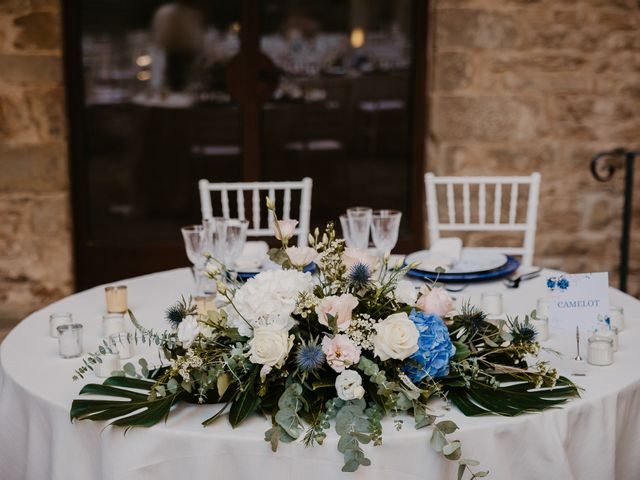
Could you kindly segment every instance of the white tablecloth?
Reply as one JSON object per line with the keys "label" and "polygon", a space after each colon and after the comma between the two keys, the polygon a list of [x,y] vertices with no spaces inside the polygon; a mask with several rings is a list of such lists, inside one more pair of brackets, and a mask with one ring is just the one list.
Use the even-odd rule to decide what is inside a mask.
{"label": "white tablecloth", "polygon": [[[166,424],[130,430],[125,436],[123,430],[88,421],[70,423],[69,408],[84,382],[72,382],[73,370],[82,364],[79,359],[63,360],[57,356],[57,341],[48,336],[48,314],[57,311],[70,311],[85,327],[84,352],[95,350],[104,306],[103,288],[94,288],[57,302],[29,316],[10,333],[0,348],[0,480],[35,479],[199,479],[224,478],[298,480],[361,478],[374,479],[455,479],[456,464],[439,458],[428,446],[429,429],[415,431],[409,417],[400,433],[395,431],[391,422],[386,420],[382,447],[365,447],[373,465],[352,474],[341,473],[342,458],[336,449],[337,435],[330,433],[324,445],[306,449],[301,443],[281,445],[275,455],[262,437],[270,422],[257,415],[233,431],[224,418],[206,429],[199,423],[216,411],[216,407],[178,405]],[[445,414],[462,428],[453,437],[463,441],[463,456],[480,460],[495,480],[533,479],[578,480],[640,479],[640,301],[611,289],[611,303],[624,306],[627,319],[613,367],[589,367],[587,377],[572,377],[585,390],[582,396],[559,409],[512,418],[495,417],[467,418],[455,409]],[[188,294],[192,287],[189,270],[180,269],[128,280],[130,306],[142,323],[164,329],[163,310],[183,293]],[[523,284],[519,290],[506,290],[500,282],[470,287],[456,297],[478,302],[480,290],[504,290],[506,310],[512,314],[530,311],[544,291],[544,276]],[[572,334],[553,334],[547,345],[573,355]],[[100,380],[90,375],[86,383]],[[150,362],[155,357],[147,352]]]}

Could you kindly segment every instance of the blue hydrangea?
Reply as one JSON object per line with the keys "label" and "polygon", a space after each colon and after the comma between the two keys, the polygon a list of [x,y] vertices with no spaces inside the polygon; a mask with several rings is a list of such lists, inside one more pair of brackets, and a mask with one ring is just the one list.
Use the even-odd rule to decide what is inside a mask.
{"label": "blue hydrangea", "polygon": [[413,383],[417,383],[428,375],[434,378],[446,376],[449,372],[449,361],[455,353],[455,348],[450,339],[448,329],[440,317],[434,314],[427,314],[413,310],[409,316],[419,330],[418,351],[409,358],[403,369]]}
{"label": "blue hydrangea", "polygon": [[557,285],[561,290],[566,290],[569,286],[569,280],[564,277],[562,277],[558,280]]}
{"label": "blue hydrangea", "polygon": [[553,278],[548,278],[546,284],[549,289],[553,290],[556,286],[556,279],[552,277]]}

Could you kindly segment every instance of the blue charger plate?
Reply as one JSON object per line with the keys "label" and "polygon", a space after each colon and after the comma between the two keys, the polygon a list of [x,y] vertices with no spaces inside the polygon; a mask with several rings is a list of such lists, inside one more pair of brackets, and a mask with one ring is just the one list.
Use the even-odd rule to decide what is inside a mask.
{"label": "blue charger plate", "polygon": [[502,266],[493,270],[483,272],[469,273],[445,273],[437,274],[413,269],[408,271],[406,275],[424,280],[437,280],[442,283],[451,282],[468,282],[497,279],[506,276],[514,272],[520,266],[520,262],[515,258],[511,256],[507,256],[507,262]]}
{"label": "blue charger plate", "polygon": [[[249,279],[254,277],[260,273],[262,273],[259,271],[255,271],[257,272],[238,272],[238,278],[243,281],[245,281]],[[317,270],[317,265],[313,262],[308,265],[304,267],[303,272],[308,272],[313,273]]]}

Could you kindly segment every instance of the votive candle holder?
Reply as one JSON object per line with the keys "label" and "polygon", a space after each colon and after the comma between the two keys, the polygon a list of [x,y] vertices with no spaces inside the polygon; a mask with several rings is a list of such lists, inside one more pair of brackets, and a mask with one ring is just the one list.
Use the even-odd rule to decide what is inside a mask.
{"label": "votive candle holder", "polygon": [[107,309],[107,313],[126,313],[128,308],[127,293],[127,286],[123,285],[113,286],[105,287],[105,293]]}
{"label": "votive candle holder", "polygon": [[82,353],[82,336],[83,328],[82,324],[75,324],[65,324],[57,326],[59,347],[59,353],[62,358],[78,358]]}
{"label": "votive candle holder", "polygon": [[52,313],[49,317],[49,333],[51,337],[57,338],[59,335],[57,328],[58,326],[66,324],[73,324],[72,314],[67,312],[59,312],[57,313]]}

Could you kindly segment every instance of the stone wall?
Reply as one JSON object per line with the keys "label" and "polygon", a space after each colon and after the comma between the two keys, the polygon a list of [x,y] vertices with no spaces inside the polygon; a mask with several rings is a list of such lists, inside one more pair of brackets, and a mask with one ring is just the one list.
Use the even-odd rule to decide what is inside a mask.
{"label": "stone wall", "polygon": [[69,204],[69,186],[63,87],[59,6],[57,0],[1,0],[0,5],[0,333],[30,312],[72,292],[72,255]]}
{"label": "stone wall", "polygon": [[[474,175],[483,174],[527,174],[535,170],[542,173],[541,201],[536,244],[536,263],[573,272],[607,270],[612,273],[612,284],[617,284],[616,273],[621,222],[623,178],[620,173],[608,184],[596,182],[589,172],[590,159],[597,151],[619,146],[640,148],[640,7],[636,0],[437,0],[431,4],[430,85],[430,126],[428,134],[428,168],[438,174]],[[640,295],[640,172],[636,177],[635,224],[633,234],[630,286],[636,296]]]}
{"label": "stone wall", "polygon": [[[574,271],[603,270],[616,271],[622,202],[622,177],[604,185],[591,178],[588,166],[591,155],[600,150],[615,146],[640,147],[640,12],[636,0],[432,0],[430,22],[428,168],[440,174],[525,174],[537,169],[543,176],[536,258],[538,264]],[[0,332],[31,311],[71,292],[73,287],[69,203],[69,186],[63,94],[59,4],[57,0],[0,0]],[[640,295],[640,203],[636,200],[631,280],[632,292]],[[640,196],[640,173],[636,182]]]}

